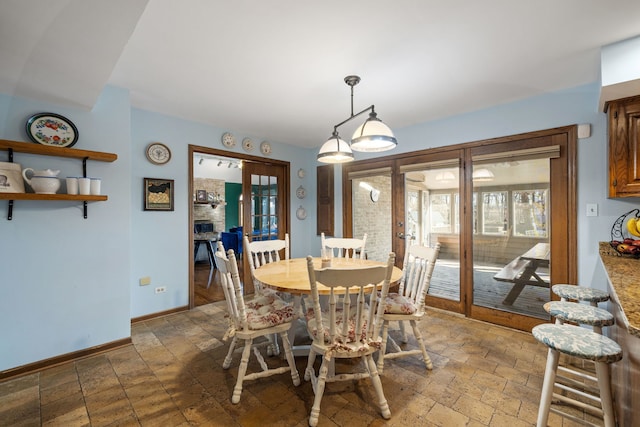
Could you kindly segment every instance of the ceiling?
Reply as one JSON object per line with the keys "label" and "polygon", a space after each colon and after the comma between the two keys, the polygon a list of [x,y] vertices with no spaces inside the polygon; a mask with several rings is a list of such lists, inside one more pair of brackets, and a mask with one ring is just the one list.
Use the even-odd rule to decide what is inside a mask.
{"label": "ceiling", "polygon": [[[0,5],[0,93],[90,110],[107,84],[128,89],[134,107],[200,122],[235,132],[238,139],[247,136],[305,147],[319,147],[330,135],[334,125],[351,116],[350,91],[343,78],[354,73],[363,79],[354,89],[355,113],[374,103],[379,117],[393,129],[494,106],[553,91],[599,81],[601,46],[640,35],[640,2],[636,0],[544,0],[528,1],[494,0],[477,1],[389,0],[304,2],[297,0],[250,1],[192,0],[3,0]],[[346,139],[364,117],[339,128]]]}

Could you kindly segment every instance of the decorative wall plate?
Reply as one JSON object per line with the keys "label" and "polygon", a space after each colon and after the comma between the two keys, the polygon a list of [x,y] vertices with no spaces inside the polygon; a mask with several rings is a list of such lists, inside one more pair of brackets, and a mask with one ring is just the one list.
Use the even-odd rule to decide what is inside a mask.
{"label": "decorative wall plate", "polygon": [[306,197],[306,190],[303,186],[299,186],[296,191],[296,196],[300,199],[302,199]]}
{"label": "decorative wall plate", "polygon": [[233,148],[236,144],[236,140],[234,136],[229,132],[225,132],[222,136],[221,141],[224,146],[228,148]]}
{"label": "decorative wall plate", "polygon": [[62,147],[71,147],[77,142],[79,134],[77,129],[73,123],[68,119],[59,115],[51,113],[39,113],[30,117],[26,123],[26,131],[30,139],[34,142],[44,145]]}
{"label": "decorative wall plate", "polygon": [[145,153],[148,160],[152,163],[157,165],[161,165],[165,164],[169,162],[171,158],[171,152],[169,148],[165,145],[161,143],[157,142],[153,142],[148,145]]}
{"label": "decorative wall plate", "polygon": [[270,143],[266,141],[263,141],[260,146],[260,151],[261,149],[262,154],[266,155],[270,155],[272,153],[272,149]]}
{"label": "decorative wall plate", "polygon": [[298,177],[301,179],[305,177],[306,175],[306,171],[304,169],[300,168],[297,173]]}
{"label": "decorative wall plate", "polygon": [[244,138],[242,142],[242,146],[245,151],[249,152],[253,151],[254,147],[254,145],[253,141],[249,138]]}
{"label": "decorative wall plate", "polygon": [[297,210],[296,212],[296,216],[299,220],[303,220],[306,219],[307,215],[306,209],[301,205]]}

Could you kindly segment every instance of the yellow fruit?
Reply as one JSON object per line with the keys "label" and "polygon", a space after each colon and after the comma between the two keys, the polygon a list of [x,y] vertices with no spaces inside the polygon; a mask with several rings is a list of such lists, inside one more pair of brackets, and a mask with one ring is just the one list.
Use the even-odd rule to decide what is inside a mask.
{"label": "yellow fruit", "polygon": [[635,222],[636,230],[639,233],[636,236],[640,235],[640,219],[636,218],[636,224]]}
{"label": "yellow fruit", "polygon": [[634,217],[629,219],[627,222],[627,229],[630,234],[637,237],[640,237],[640,231],[638,231],[638,229],[637,218]]}

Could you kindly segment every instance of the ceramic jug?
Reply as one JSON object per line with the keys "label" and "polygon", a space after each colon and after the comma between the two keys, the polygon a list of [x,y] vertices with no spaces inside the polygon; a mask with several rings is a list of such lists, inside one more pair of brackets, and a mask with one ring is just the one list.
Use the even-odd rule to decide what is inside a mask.
{"label": "ceramic jug", "polygon": [[[49,169],[43,170],[34,170],[31,168],[25,168],[22,172],[23,177],[27,183],[31,186],[35,193],[40,194],[55,194],[59,189],[61,184],[57,176],[61,172],[58,170],[53,170]],[[29,179],[27,175],[30,171],[32,177]]]}

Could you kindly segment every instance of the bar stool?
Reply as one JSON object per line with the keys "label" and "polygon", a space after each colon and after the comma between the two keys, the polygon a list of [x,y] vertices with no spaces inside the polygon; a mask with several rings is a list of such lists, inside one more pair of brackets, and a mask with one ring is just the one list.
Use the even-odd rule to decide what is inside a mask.
{"label": "bar stool", "polygon": [[552,290],[556,295],[560,297],[562,301],[574,300],[588,302],[593,306],[597,306],[598,302],[604,302],[609,300],[610,296],[607,292],[593,288],[566,284],[557,284],[552,286]]}
{"label": "bar stool", "polygon": [[[616,342],[600,334],[578,326],[555,324],[544,324],[533,327],[532,332],[535,339],[548,347],[548,352],[537,422],[538,427],[547,426],[549,412],[557,413],[576,422],[584,423],[584,421],[572,415],[551,407],[552,398],[588,411],[603,418],[605,427],[615,427],[615,419],[612,400],[609,364],[619,361],[622,357],[622,349]],[[557,372],[560,353],[586,360],[593,360],[596,364],[596,368],[599,397],[595,399],[600,403],[600,407],[576,400],[570,397],[554,393]],[[595,398],[590,395],[584,394],[581,396]]]}
{"label": "bar stool", "polygon": [[579,324],[592,326],[594,332],[602,334],[602,326],[612,326],[615,320],[612,314],[607,310],[589,305],[564,301],[551,301],[544,304],[543,307],[550,315],[556,318],[556,324],[562,324],[565,322],[570,322]]}

